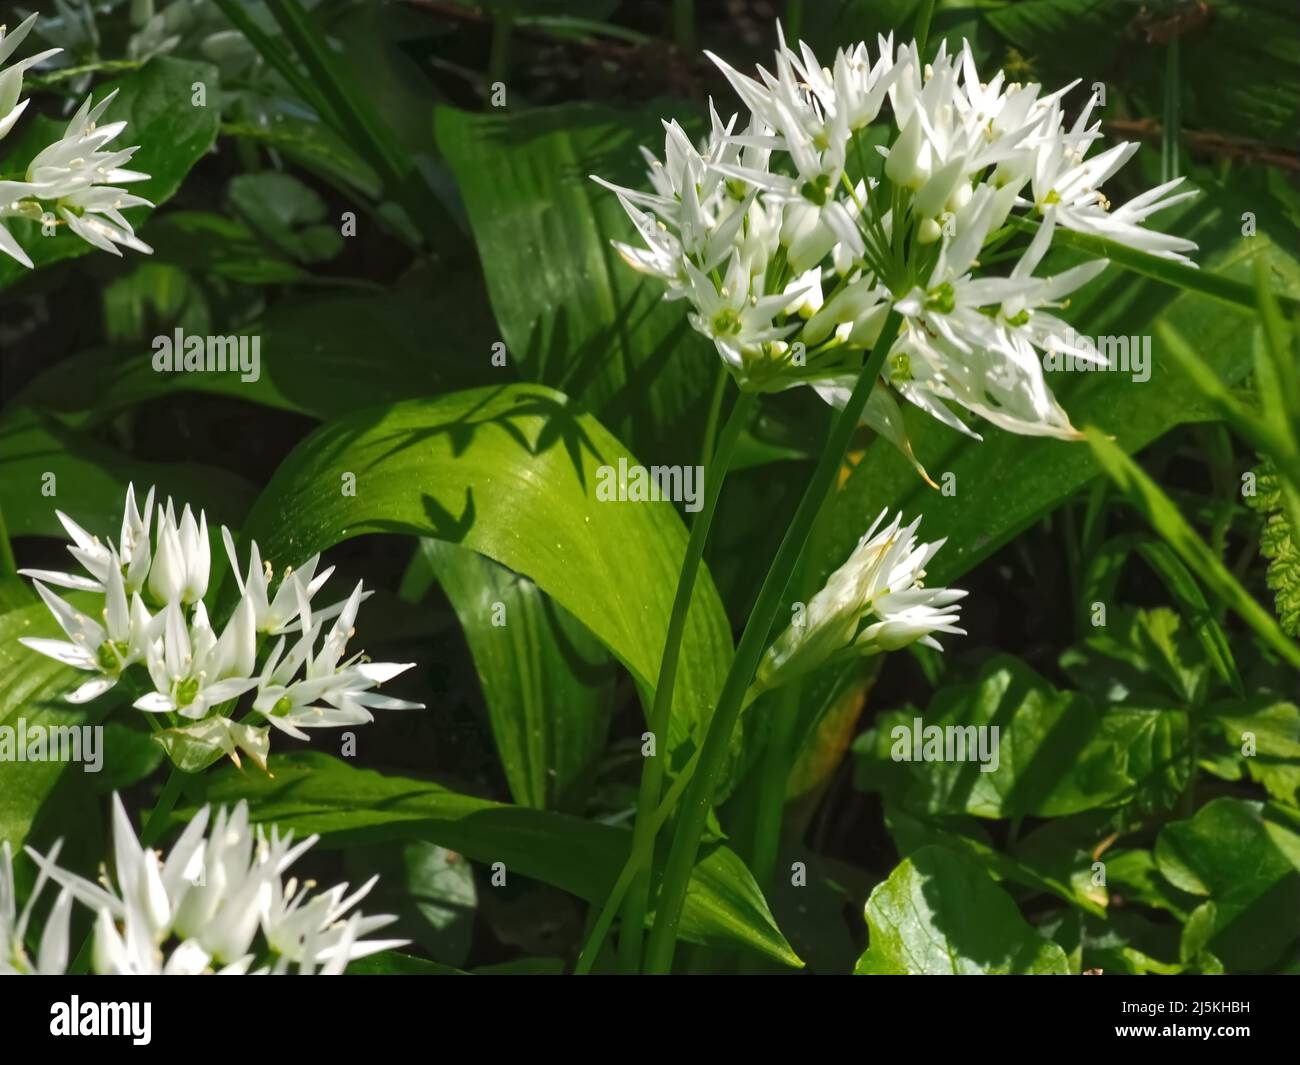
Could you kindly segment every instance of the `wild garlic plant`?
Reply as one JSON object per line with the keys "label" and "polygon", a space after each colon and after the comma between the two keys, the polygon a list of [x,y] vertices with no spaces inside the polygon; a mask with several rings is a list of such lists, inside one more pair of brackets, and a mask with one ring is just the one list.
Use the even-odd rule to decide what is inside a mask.
{"label": "wild garlic plant", "polygon": [[[231,810],[202,807],[190,821],[164,857],[141,843],[119,798],[113,795],[113,874],[103,870],[98,884],[57,866],[61,841],[47,855],[26,847],[40,874],[23,912],[16,911],[10,847],[6,841],[0,851],[0,974],[62,975],[69,965],[71,903],[76,900],[94,913],[92,967],[98,975],[261,975],[274,974],[329,975],[341,973],[351,960],[404,945],[406,940],[374,940],[362,938],[396,920],[392,915],[365,916],[354,909],[379,880],[374,876],[350,895],[346,883],[318,892],[313,882],[285,876],[292,865],[318,841],[315,835],[295,844],[292,835],[251,825],[246,802]],[[47,882],[61,887],[46,919],[35,960],[27,955],[23,941],[33,907]]]}
{"label": "wild garlic plant", "polygon": [[[347,599],[321,609],[312,602],[333,572],[333,566],[319,571],[319,555],[278,575],[251,542],[246,570],[240,567],[232,535],[223,525],[221,535],[239,596],[230,618],[218,633],[204,599],[210,589],[211,553],[206,515],[185,505],[178,518],[172,499],[155,508],[153,487],[139,509],[133,485],[128,487],[118,541],[98,539],[60,511],[56,514],[71,538],[68,549],[84,573],[23,569],[67,636],[67,641],[24,636],[26,647],[93,675],[65,698],[83,704],[127,682],[136,708],[149,714],[158,730],[157,737],[179,769],[195,772],[226,754],[238,765],[241,750],[264,769],[272,727],[298,739],[308,739],[307,730],[364,724],[373,720],[373,709],[422,709],[423,705],[381,695],[373,689],[414,665],[372,661],[359,652],[345,657],[361,602],[369,596],[360,580]],[[49,584],[94,597],[83,610],[50,591]],[[245,716],[235,718],[242,699]]]}
{"label": "wild garlic plant", "polygon": [[[958,625],[963,590],[924,587],[925,567],[946,541],[917,545],[918,518],[905,528],[900,514],[882,528],[887,511],[881,513],[842,565],[831,574],[826,583],[767,650],[737,712],[748,707],[763,694],[793,682],[823,667],[904,648],[915,641],[941,651],[935,633],[966,634]],[[657,831],[697,770],[702,750],[685,767],[660,805],[656,782],[648,790],[656,805],[647,815],[640,806],[633,852],[603,904],[578,964],[578,973],[589,971],[618,910],[637,879],[646,875]],[[647,899],[645,881],[634,895],[621,934],[630,935],[629,921],[644,922]],[[671,689],[672,673],[660,675],[660,689]],[[680,582],[678,597],[691,585]],[[703,525],[692,528],[693,538]]]}
{"label": "wild garlic plant", "polygon": [[[943,43],[929,64],[916,41],[896,46],[892,36],[838,50],[828,67],[804,44],[791,48],[779,28],[775,70],[750,77],[710,54],[748,110],[725,121],[710,102],[710,133],[698,148],[676,121],[667,121],[663,160],[647,151],[649,192],[597,181],[617,194],[642,243],[614,243],[627,265],[664,283],[666,300],[685,302],[689,324],[710,341],[741,392],[710,456],[708,502],[692,525],[651,714],[652,731],[667,730],[685,616],[723,477],[756,395],[808,385],[840,412],[751,612],[698,754],[673,787],[685,787],[644,960],[648,971],[669,971],[688,882],[737,717],[763,692],[849,655],[885,651],[956,629],[958,591],[923,588],[924,567],[938,545],[915,546],[915,523],[903,530],[901,516],[876,537],[883,514],[798,620],[768,649],[767,636],[855,428],[861,421],[894,444],[932,485],[906,435],[897,395],[959,432],[980,439],[951,405],[1016,434],[1082,439],[1046,383],[1040,352],[1053,351],[1097,363],[1057,315],[1074,292],[1106,270],[1107,259],[1094,258],[1052,273],[1041,272],[1058,232],[1070,230],[1185,263],[1193,242],[1142,228],[1147,217],[1194,194],[1169,181],[1114,209],[1100,188],[1138,148],[1124,143],[1088,157],[1102,135],[1094,95],[1071,122],[1062,103],[1073,84],[1046,95],[1040,85],[1009,82],[1002,72],[982,81],[968,43],[952,56]],[[662,770],[648,763],[641,779],[633,853],[618,884],[635,874],[621,924],[628,958],[641,962],[640,932],[650,911],[649,861],[660,824]],[[618,903],[615,890],[583,953],[589,965]]]}
{"label": "wild garlic plant", "polygon": [[[62,136],[35,155],[22,178],[0,181],[0,250],[28,268],[34,267],[29,255],[5,226],[5,218],[24,218],[45,224],[66,225],[71,232],[95,248],[120,256],[120,246],[149,255],[153,250],[136,236],[133,227],[121,212],[129,208],[153,204],[118,187],[150,179],[148,174],[125,168],[139,147],[112,149],[108,146],[126,129],[126,121],[100,123],[116,95],[113,91],[95,104],[89,95],[70,120]],[[14,62],[9,62],[35,24],[38,15],[32,14],[9,33],[0,25],[0,141],[12,130],[30,102],[21,98],[24,72],[61,52],[55,47]]]}
{"label": "wild garlic plant", "polygon": [[[1088,157],[1102,135],[1094,95],[1069,122],[1062,101],[1077,82],[1046,95],[1040,85],[1010,83],[1001,71],[983,81],[968,44],[955,56],[942,43],[932,64],[923,63],[915,41],[896,48],[892,36],[838,51],[828,67],[805,45],[789,48],[782,35],[774,71],[752,79],[711,54],[749,112],[724,121],[710,103],[711,132],[699,149],[675,120],[667,122],[663,160],[646,151],[651,192],[596,181],[615,191],[644,244],[615,244],[627,264],[664,282],[666,299],[686,301],[691,326],[710,339],[742,391],[778,391],[806,384],[841,407],[893,308],[902,318],[863,413],[863,421],[912,457],[895,396],[900,396],[952,428],[979,439],[950,403],[1014,433],[1076,439],[1079,435],[1045,381],[1039,352],[1052,350],[1096,363],[1097,353],[1081,348],[1055,312],[1109,264],[1097,258],[1044,277],[1039,273],[1058,229],[1093,235],[1184,263],[1194,242],[1142,228],[1148,216],[1194,195],[1173,179],[1113,210],[1101,187],[1139,147],[1127,142]],[[1007,270],[989,269],[1023,232],[1034,235]]]}

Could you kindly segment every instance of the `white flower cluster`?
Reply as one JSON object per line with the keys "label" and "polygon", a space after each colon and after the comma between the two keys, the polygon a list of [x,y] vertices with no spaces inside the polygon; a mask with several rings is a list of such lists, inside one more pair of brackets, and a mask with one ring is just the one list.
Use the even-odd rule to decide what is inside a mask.
{"label": "white flower cluster", "polygon": [[[177,765],[192,771],[227,753],[238,765],[240,749],[265,768],[270,729],[233,720],[232,709],[241,697],[252,692],[251,715],[296,738],[307,739],[306,729],[363,724],[373,720],[372,709],[421,709],[421,705],[384,696],[371,690],[414,665],[369,662],[360,653],[344,658],[360,604],[368,595],[359,581],[346,601],[315,609],[311,602],[334,570],[317,571],[320,556],[314,556],[296,571],[286,569],[278,583],[253,542],[246,574],[241,575],[231,532],[223,526],[222,536],[241,599],[220,634],[215,630],[203,600],[208,589],[211,559],[206,515],[185,506],[178,519],[171,499],[155,509],[152,487],[140,512],[132,485],[127,490],[119,542],[101,542],[60,511],[56,513],[73,541],[67,550],[85,569],[84,574],[24,569],[69,639],[21,638],[27,647],[94,675],[66,698],[73,703],[87,702],[116,686],[131,666],[141,666],[151,689],[134,700],[135,708],[164,717],[172,726],[157,735]],[[47,584],[102,596],[101,608],[84,613],[49,590]]]}
{"label": "white flower cluster", "polygon": [[[1058,228],[1104,237],[1163,257],[1182,260],[1193,242],[1141,228],[1146,217],[1194,193],[1170,194],[1178,180],[1158,186],[1113,211],[1100,188],[1138,148],[1124,143],[1087,158],[1100,136],[1100,122],[1089,123],[1095,96],[1069,125],[1061,109],[1068,87],[1044,96],[1038,84],[1008,83],[1003,72],[981,81],[968,45],[951,57],[943,46],[932,64],[923,64],[915,43],[894,47],[893,38],[880,38],[873,57],[865,43],[841,50],[826,68],[806,45],[791,49],[782,36],[774,74],[760,68],[756,81],[711,55],[749,110],[748,120],[723,122],[711,103],[711,133],[699,150],[676,122],[668,122],[663,161],[647,152],[651,193],[600,182],[616,192],[645,245],[614,244],[629,265],[666,283],[666,299],[688,301],[691,326],[710,339],[743,390],[772,392],[807,383],[833,403],[851,388],[892,307],[903,320],[863,419],[910,455],[892,391],[959,431],[977,437],[947,405],[952,402],[1011,432],[1069,438],[1078,436],[1044,380],[1037,348],[1096,358],[1073,347],[1064,324],[1051,312],[1108,265],[1097,259],[1046,277],[1035,276]],[[1019,254],[1008,273],[992,273],[981,267]],[[1038,229],[1022,248],[1016,237]]]}
{"label": "white flower cluster", "polygon": [[[32,260],[3,223],[8,216],[43,221],[52,216],[92,246],[120,256],[119,245],[148,254],[153,250],[138,238],[121,210],[153,204],[116,186],[147,180],[150,175],[124,168],[139,147],[111,150],[107,147],[126,127],[125,121],[98,125],[116,93],[110,93],[96,105],[89,96],[68,124],[63,136],[34,156],[23,180],[0,180],[0,250],[31,269]],[[0,26],[0,140],[9,133],[30,102],[21,98],[24,71],[62,51],[56,47],[4,67],[37,20],[34,13],[9,34]]]}
{"label": "white flower cluster", "polygon": [[[93,968],[100,975],[284,974],[329,975],[341,973],[351,960],[404,945],[405,940],[368,940],[363,937],[395,921],[392,915],[365,916],[352,910],[376,884],[376,876],[349,896],[346,883],[315,894],[312,883],[283,878],[291,865],[319,839],[315,835],[294,846],[292,835],[250,827],[247,806],[242,801],[231,813],[203,808],[187,826],[165,858],[142,846],[119,799],[113,796],[114,876],[94,883],[56,866],[59,844],[48,855],[26,848],[41,872],[25,909],[17,915],[8,842],[0,854],[0,974],[63,974],[69,961],[69,918],[73,899],[95,912]],[[34,904],[49,880],[63,888],[48,914],[34,964],[25,952],[24,939]]]}
{"label": "white flower cluster", "polygon": [[920,517],[903,529],[900,514],[881,530],[886,513],[882,511],[845,563],[832,573],[825,585],[766,652],[748,696],[751,701],[765,690],[776,688],[825,665],[852,658],[896,650],[916,641],[942,651],[933,633],[965,634],[956,624],[961,609],[955,604],[968,593],[962,590],[923,587],[926,566],[945,541],[918,545],[916,535]]}

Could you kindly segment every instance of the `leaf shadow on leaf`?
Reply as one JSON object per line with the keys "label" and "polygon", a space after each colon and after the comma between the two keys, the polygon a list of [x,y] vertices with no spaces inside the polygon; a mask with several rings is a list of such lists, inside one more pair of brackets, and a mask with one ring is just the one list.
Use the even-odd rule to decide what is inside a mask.
{"label": "leaf shadow on leaf", "polygon": [[[503,431],[527,454],[536,457],[561,443],[570,458],[576,478],[585,490],[586,485],[583,452],[599,459],[600,452],[579,420],[585,412],[581,404],[537,394],[517,398],[512,408],[486,417],[476,417],[476,412],[492,405],[510,385],[502,385],[487,392],[474,408],[450,421],[391,433],[389,446],[373,455],[362,470],[377,468],[394,456],[442,437],[449,437],[453,457],[459,457],[469,449],[477,432],[484,427],[493,426]],[[331,434],[319,437],[317,442],[323,456],[330,461],[343,457],[355,441],[367,435],[390,409],[383,407],[374,409],[374,419],[364,418]],[[533,439],[516,424],[516,420],[540,416],[543,423]],[[464,515],[452,525],[463,524]]]}
{"label": "leaf shadow on leaf", "polygon": [[[427,535],[456,544],[461,544],[473,528],[477,514],[472,488],[467,487],[465,493],[465,504],[460,516],[456,515],[427,493],[421,493],[421,500],[429,526]],[[409,523],[375,518],[367,523],[376,531],[403,535],[411,533]]]}

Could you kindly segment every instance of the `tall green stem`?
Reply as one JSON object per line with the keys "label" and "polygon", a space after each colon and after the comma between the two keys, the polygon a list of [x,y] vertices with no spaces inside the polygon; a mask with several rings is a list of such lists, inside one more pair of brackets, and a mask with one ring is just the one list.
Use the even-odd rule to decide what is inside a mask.
{"label": "tall green stem", "polygon": [[780,843],[788,778],[792,764],[791,746],[798,717],[799,697],[803,685],[796,681],[781,691],[772,710],[774,714],[771,732],[764,752],[761,773],[762,784],[758,794],[750,865],[756,882],[761,889],[766,889],[774,872]]}
{"label": "tall green stem", "polygon": [[184,780],[187,774],[173,765],[170,770],[162,792],[156,805],[147,818],[142,830],[140,840],[142,846],[147,848],[156,843],[161,836],[172,811],[180,794]]}
{"label": "tall green stem", "polygon": [[[751,869],[760,888],[767,888],[775,869],[783,827],[787,784],[798,752],[793,750],[800,713],[801,696],[807,689],[802,680],[797,680],[783,688],[771,709],[772,724],[760,771],[762,783],[758,793],[751,849],[748,854]],[[792,582],[794,598],[805,603],[817,590],[818,567],[815,562],[825,556],[832,496],[824,502],[810,535],[808,553],[809,563],[798,567]]]}
{"label": "tall green stem", "polygon": [[1167,46],[1164,91],[1161,181],[1167,182],[1178,176],[1179,149],[1181,116],[1181,81],[1179,67],[1179,39],[1175,36]]}
{"label": "tall green stem", "polygon": [[891,309],[883,330],[843,411],[834,422],[813,475],[769,570],[745,628],[701,748],[700,764],[685,794],[656,907],[656,918],[647,949],[646,970],[663,974],[670,970],[684,901],[720,770],[748,687],[760,661],[783,596],[815,520],[831,488],[851,438],[901,323],[897,312]]}
{"label": "tall green stem", "polygon": [[[633,853],[652,853],[657,828],[653,817],[661,796],[665,762],[668,756],[672,701],[684,630],[703,553],[722,487],[740,432],[746,425],[757,400],[756,393],[741,392],[720,434],[714,455],[706,461],[705,492],[702,508],[693,521],[670,615],[649,723],[655,746],[655,755],[644,760],[633,839]],[[639,968],[645,917],[649,903],[649,865],[636,879],[629,894],[620,937],[620,959],[629,972]]]}
{"label": "tall green stem", "polygon": [[[643,870],[648,868],[651,851],[632,852],[612,887],[583,947],[574,971],[574,975],[587,975],[592,968],[610,928],[615,914],[621,905],[635,877]],[[700,754],[698,749],[676,779],[655,813],[653,826],[656,835],[675,807],[698,765]]]}
{"label": "tall green stem", "polygon": [[707,414],[701,450],[700,463],[707,466],[714,455],[722,405],[730,375],[725,366],[719,362],[714,389]]}
{"label": "tall green stem", "polygon": [[924,62],[929,33],[935,4],[934,0],[923,0],[917,11],[916,20],[914,24],[914,37],[920,59]]}
{"label": "tall green stem", "polygon": [[[1116,265],[1182,290],[1194,291],[1219,301],[1252,311],[1256,308],[1256,292],[1252,286],[1231,278],[1150,254],[1102,237],[1062,229],[1058,226],[1052,235],[1054,244],[1084,252],[1095,257],[1108,259]],[[1283,294],[1276,294],[1275,298],[1280,307],[1292,314],[1300,312],[1300,299]],[[1031,218],[1022,216],[1011,219],[1010,224],[1031,235],[1038,231],[1038,223]]]}

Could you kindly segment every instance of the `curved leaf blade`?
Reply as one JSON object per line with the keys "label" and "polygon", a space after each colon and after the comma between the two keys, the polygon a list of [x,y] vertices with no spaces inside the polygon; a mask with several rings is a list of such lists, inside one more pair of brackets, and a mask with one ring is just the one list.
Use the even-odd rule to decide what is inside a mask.
{"label": "curved leaf blade", "polygon": [[[580,412],[564,395],[540,386],[514,385],[468,391],[372,409],[329,423],[304,440],[282,465],[251,510],[244,531],[276,565],[298,564],[311,554],[363,533],[385,532],[427,536],[460,544],[526,576],[588,629],[628,669],[644,694],[653,690],[686,540],[683,524],[669,503],[599,502],[595,492],[601,464],[616,465],[627,452],[592,416]],[[697,583],[687,621],[669,741],[674,751],[710,712],[732,654],[729,624],[707,573]],[[355,495],[343,494],[348,473],[355,476]]]}
{"label": "curved leaf blade", "polygon": [[[313,751],[270,758],[271,776],[222,770],[208,777],[207,801],[228,804],[247,799],[254,822],[273,823],[302,835],[319,833],[325,846],[403,839],[423,839],[478,861],[504,863],[507,877],[512,873],[543,881],[590,902],[601,902],[621,870],[632,840],[630,831],[557,813],[498,803],[453,792],[429,782],[381,775]],[[682,926],[701,944],[727,948],[746,946],[793,967],[802,964],[776,926],[758,888],[741,860],[725,848],[717,848],[700,862],[691,883]]]}

